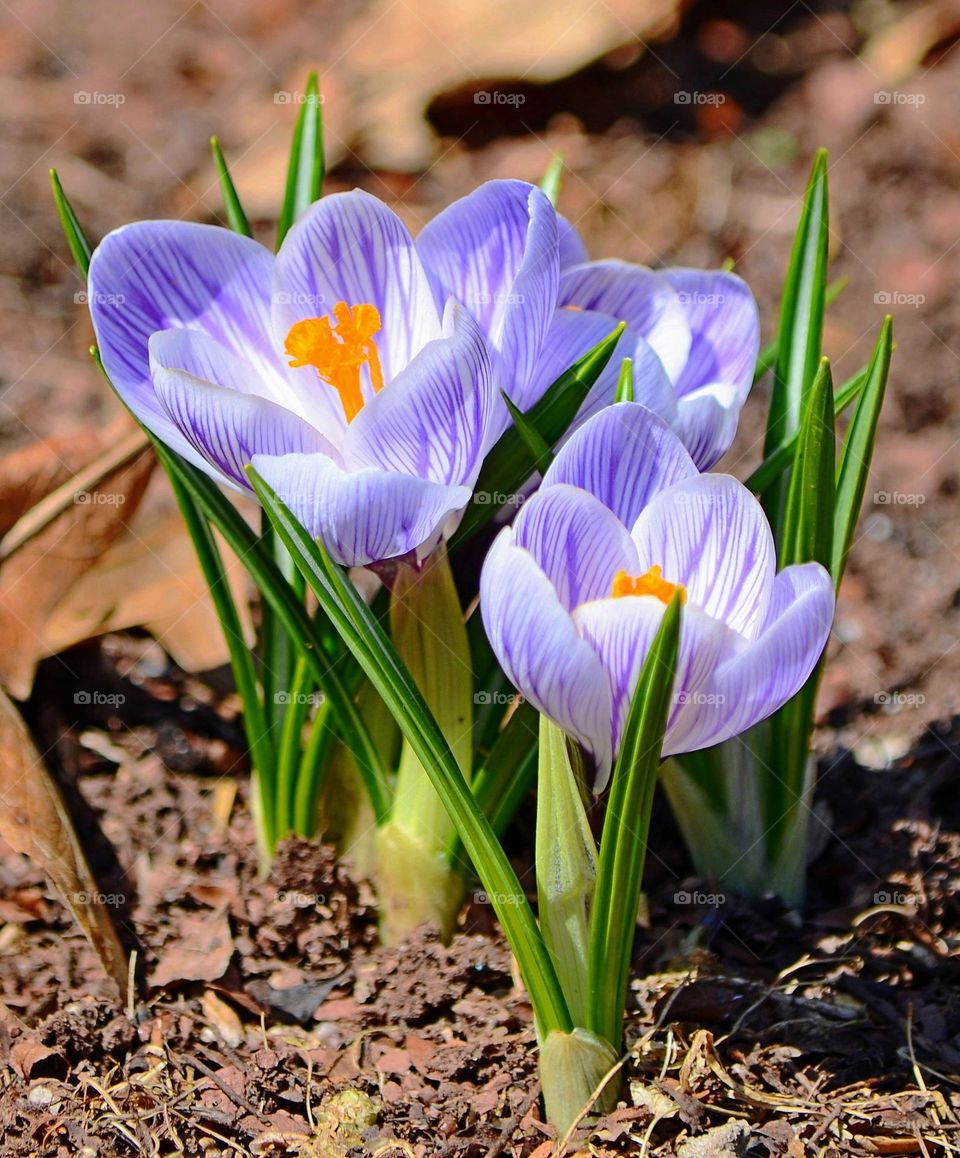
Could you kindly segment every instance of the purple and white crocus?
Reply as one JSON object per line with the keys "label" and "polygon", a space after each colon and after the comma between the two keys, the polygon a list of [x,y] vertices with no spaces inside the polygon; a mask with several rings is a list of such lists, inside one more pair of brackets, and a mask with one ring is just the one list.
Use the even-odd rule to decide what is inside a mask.
{"label": "purple and white crocus", "polygon": [[583,243],[572,224],[559,217],[561,266],[558,306],[533,392],[542,389],[610,332],[620,320],[628,324],[615,357],[593,389],[577,421],[582,421],[613,400],[621,357],[633,358],[634,399],[660,415],[680,438],[701,470],[710,469],[733,443],[742,409],[752,384],[760,340],[759,316],[755,301],[744,280],[729,272],[680,268],[652,269],[620,260],[590,261]]}
{"label": "purple and white crocus", "polygon": [[663,751],[666,756],[698,750],[732,737],[772,714],[805,684],[827,642],[834,606],[833,584],[824,568],[815,563],[790,566],[777,573],[774,541],[764,513],[755,497],[731,476],[701,474],[681,442],[662,420],[636,402],[610,406],[583,424],[552,461],[539,490],[495,541],[483,566],[480,589],[483,620],[494,651],[511,681],[536,708],[581,743],[595,760],[597,792],[607,783],[639,672],[672,594],[679,586],[684,603],[677,673]]}
{"label": "purple and white crocus", "polygon": [[246,488],[245,466],[251,462],[306,527],[345,565],[364,565],[414,553],[422,559],[453,526],[469,500],[486,450],[510,420],[499,391],[503,389],[524,409],[535,400],[530,392],[557,302],[560,263],[556,215],[544,193],[519,181],[491,182],[440,215],[414,240],[399,218],[376,198],[359,191],[328,196],[313,206],[290,231],[276,257],[255,241],[218,227],[170,221],[133,223],[108,235],[93,255],[89,273],[89,304],[105,370],[128,407],[158,438],[219,480]]}

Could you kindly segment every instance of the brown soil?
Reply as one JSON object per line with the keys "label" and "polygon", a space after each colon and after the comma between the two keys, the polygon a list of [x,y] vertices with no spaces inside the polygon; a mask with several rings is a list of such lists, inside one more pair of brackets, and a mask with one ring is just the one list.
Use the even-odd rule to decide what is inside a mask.
{"label": "brown soil", "polygon": [[[529,88],[529,106],[478,117],[469,87],[434,100],[438,163],[422,177],[368,170],[361,151],[343,154],[330,186],[362,185],[401,204],[412,225],[488,176],[538,177],[552,149],[564,150],[570,169],[561,203],[598,254],[706,265],[732,254],[761,301],[768,336],[807,166],[817,144],[831,146],[835,273],[851,283],[832,310],[826,342],[840,379],[863,364],[883,313],[894,312],[899,346],[863,521],[842,594],[822,702],[820,816],[823,837],[804,914],[717,897],[694,879],[667,815],[657,816],[648,870],[649,920],[639,932],[623,1110],[583,1127],[575,1140],[593,1154],[656,1152],[665,1155],[938,1154],[957,1148],[960,1005],[957,998],[960,702],[960,521],[956,520],[959,333],[953,288],[960,279],[960,145],[956,130],[960,69],[948,5],[907,5],[899,16],[938,11],[942,18],[909,78],[891,81],[874,55],[869,69],[852,56],[870,30],[868,6],[794,5],[691,6],[682,33],[645,54],[619,54],[557,84]],[[175,671],[155,643],[121,635],[45,663],[26,715],[66,793],[102,888],[138,958],[144,1000],[121,1010],[89,949],[34,867],[8,852],[0,858],[0,1130],[3,1154],[529,1154],[550,1149],[538,1106],[530,1014],[488,910],[472,903],[449,949],[425,932],[398,951],[377,947],[371,895],[316,847],[288,844],[265,881],[256,867],[240,730],[224,673],[202,678]],[[205,149],[211,130],[238,154],[254,142],[245,174],[254,204],[275,204],[282,181],[275,162],[291,116],[269,94],[302,83],[303,48],[339,26],[341,10],[302,12],[292,5],[141,6],[41,4],[33,0],[10,17],[4,43],[0,290],[4,447],[105,423],[117,408],[85,358],[90,333],[46,191],[44,167],[56,163],[92,235],[146,215],[215,220],[219,203]],[[760,388],[727,466],[743,474],[756,462],[764,397]],[[127,700],[116,715],[74,704],[76,686],[121,689]],[[530,818],[521,814],[509,837],[518,867],[529,881]],[[76,105],[75,91],[126,92],[124,106]],[[675,106],[676,90],[724,92],[722,105]],[[875,104],[876,90],[913,96]]]}

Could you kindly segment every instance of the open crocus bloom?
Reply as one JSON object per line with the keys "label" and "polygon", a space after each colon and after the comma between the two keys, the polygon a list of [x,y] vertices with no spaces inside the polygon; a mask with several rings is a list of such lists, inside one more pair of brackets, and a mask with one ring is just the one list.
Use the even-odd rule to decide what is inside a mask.
{"label": "open crocus bloom", "polygon": [[454,524],[469,498],[487,448],[509,420],[499,390],[525,398],[556,306],[559,264],[556,217],[544,194],[520,182],[493,182],[441,215],[415,242],[398,217],[378,200],[360,191],[329,196],[312,207],[289,233],[276,257],[257,242],[218,227],[170,221],[137,223],[112,232],[95,251],[89,271],[89,302],[101,356],[110,379],[131,410],[161,440],[217,479],[246,488],[245,466],[251,462],[309,530],[342,564],[363,565],[414,552],[423,557]]}
{"label": "open crocus bloom", "polygon": [[744,486],[730,476],[700,474],[687,451],[662,420],[637,403],[620,403],[589,419],[559,452],[537,492],[493,544],[481,573],[481,610],[491,645],[509,678],[534,706],[578,740],[596,760],[596,791],[606,785],[640,669],[673,592],[679,588],[684,603],[678,664],[663,754],[692,752],[732,737],[770,715],[798,691],[813,670],[828,637],[835,602],[830,577],[818,563],[791,566],[777,573],[773,537],[760,505]]}
{"label": "open crocus bloom", "polygon": [[559,222],[561,266],[558,306],[534,389],[541,389],[612,330],[619,320],[628,324],[616,356],[594,388],[578,420],[582,421],[613,400],[620,359],[629,355],[634,360],[634,398],[662,417],[681,439],[701,471],[713,465],[730,446],[736,433],[740,412],[750,390],[759,349],[759,318],[755,300],[744,281],[732,273],[679,268],[656,271],[619,260],[591,261],[575,229],[561,218]]}

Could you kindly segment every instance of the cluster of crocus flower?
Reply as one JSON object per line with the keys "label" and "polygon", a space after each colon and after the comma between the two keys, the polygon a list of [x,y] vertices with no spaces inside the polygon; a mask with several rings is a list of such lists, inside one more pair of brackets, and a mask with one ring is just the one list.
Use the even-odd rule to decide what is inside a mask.
{"label": "cluster of crocus flower", "polygon": [[[89,272],[91,313],[105,370],[133,413],[162,441],[220,480],[246,488],[244,468],[250,462],[343,565],[369,565],[409,555],[422,559],[451,531],[469,500],[486,452],[511,421],[502,393],[523,411],[533,405],[557,376],[622,321],[628,323],[620,350],[633,358],[634,396],[673,428],[703,470],[730,446],[753,371],[759,340],[756,305],[743,282],[732,274],[675,270],[662,274],[622,262],[590,262],[576,233],[539,189],[518,181],[492,181],[446,209],[415,238],[388,206],[360,191],[331,195],[317,202],[290,231],[276,257],[255,241],[218,227],[168,221],[135,223],[108,235],[93,256]],[[617,369],[613,362],[584,403],[581,420],[613,401]]]}
{"label": "cluster of crocus flower", "polygon": [[[267,541],[275,561],[296,565],[365,680],[338,691],[343,736],[361,737],[370,785],[382,930],[402,932],[424,919],[452,926],[462,887],[453,836],[462,841],[511,941],[534,1004],[548,1114],[565,1129],[619,1057],[623,1003],[641,876],[634,852],[645,841],[660,757],[700,751],[740,734],[775,713],[811,678],[829,635],[834,583],[820,563],[796,563],[777,572],[777,543],[759,501],[733,477],[706,473],[730,448],[760,350],[757,307],[744,281],[727,271],[652,270],[620,261],[591,261],[576,230],[538,188],[519,181],[492,181],[450,206],[414,237],[391,209],[360,190],[326,196],[304,210],[275,255],[246,235],[183,222],[143,222],[116,230],[99,245],[89,265],[89,301],[102,361],[118,393],[153,436],[221,484],[257,493],[269,519],[269,536],[247,548],[232,508],[207,480],[190,492],[217,496],[206,517],[256,558]],[[475,687],[501,674],[478,676],[447,549],[490,452],[514,419],[619,327],[617,354],[599,374],[541,479],[528,478],[520,511],[491,544],[480,575],[481,622],[501,670],[541,714],[537,875],[544,880],[539,927],[476,793]],[[287,642],[300,649],[293,677],[306,693],[331,675],[300,588],[259,563],[266,606],[300,611]],[[593,789],[638,807],[608,807],[598,857],[565,736],[576,742],[593,767]],[[374,569],[390,588],[390,637],[336,563]],[[276,783],[289,789],[306,713],[280,714],[281,738]],[[355,719],[367,687],[377,692],[370,715],[388,707],[403,736]],[[273,685],[247,671],[246,694],[260,716]],[[321,761],[328,728],[324,715],[305,748]],[[538,463],[544,439],[517,417],[519,430]],[[167,454],[180,489],[200,476]],[[616,1017],[597,996],[612,985]],[[509,774],[523,763],[514,751],[503,764]]]}

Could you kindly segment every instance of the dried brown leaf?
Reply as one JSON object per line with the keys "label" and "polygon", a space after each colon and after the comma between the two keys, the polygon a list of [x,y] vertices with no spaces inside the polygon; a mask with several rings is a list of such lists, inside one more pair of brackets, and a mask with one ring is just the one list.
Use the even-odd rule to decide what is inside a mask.
{"label": "dried brown leaf", "polygon": [[67,905],[98,956],[106,972],[115,982],[123,1000],[127,999],[128,975],[127,960],[105,904],[99,903],[100,892],[87,864],[71,820],[55,783],[45,767],[17,710],[0,689],[0,835],[11,848],[27,856],[44,871]]}
{"label": "dried brown leaf", "polygon": [[40,630],[73,585],[88,572],[123,533],[142,498],[157,461],[139,429],[127,432],[126,436],[30,508],[8,532],[0,546],[0,680],[15,698],[26,698],[30,692],[37,660],[47,653]]}

